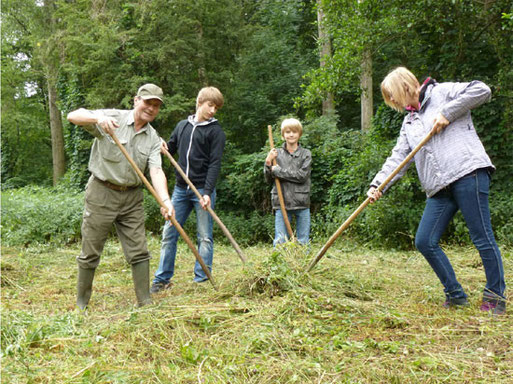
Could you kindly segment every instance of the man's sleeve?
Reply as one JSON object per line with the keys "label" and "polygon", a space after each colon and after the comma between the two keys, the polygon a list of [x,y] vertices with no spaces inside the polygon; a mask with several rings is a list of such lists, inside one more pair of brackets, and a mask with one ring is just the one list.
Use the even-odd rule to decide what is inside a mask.
{"label": "man's sleeve", "polygon": [[150,151],[150,153],[148,159],[148,169],[155,168],[162,168],[162,161],[160,152],[161,142],[160,137],[155,132],[154,138],[152,141],[152,145]]}

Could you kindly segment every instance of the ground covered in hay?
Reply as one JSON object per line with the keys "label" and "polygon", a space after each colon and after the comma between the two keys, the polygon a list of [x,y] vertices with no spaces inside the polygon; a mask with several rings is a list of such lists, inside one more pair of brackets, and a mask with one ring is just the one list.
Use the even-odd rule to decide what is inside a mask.
{"label": "ground covered in hay", "polygon": [[[181,244],[174,283],[170,289],[154,297],[154,305],[136,309],[129,265],[125,263],[119,243],[113,240],[108,242],[96,277],[91,304],[86,315],[74,309],[77,246],[68,248],[2,248],[2,320],[1,325],[2,383],[419,383],[508,383],[513,375],[513,305],[509,303],[509,314],[498,319],[478,310],[484,276],[478,254],[472,248],[452,248],[448,250],[460,280],[469,294],[471,305],[462,311],[441,309],[443,294],[437,279],[421,255],[415,252],[378,251],[358,247],[340,239],[309,275],[302,273],[320,246],[314,244],[310,253],[292,244],[275,252],[268,245],[244,249],[250,264],[243,268],[237,255],[230,246],[215,245],[214,276],[219,287],[216,292],[209,283],[192,284],[193,255]],[[512,283],[513,259],[511,250],[503,250],[507,282]],[[158,264],[159,238],[151,238],[152,273]]]}

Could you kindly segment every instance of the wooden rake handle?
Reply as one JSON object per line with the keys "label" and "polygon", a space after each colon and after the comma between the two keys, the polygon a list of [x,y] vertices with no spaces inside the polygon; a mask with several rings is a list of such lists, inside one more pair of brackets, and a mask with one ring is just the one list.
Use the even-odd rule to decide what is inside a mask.
{"label": "wooden rake handle", "polygon": [[[109,133],[134,170],[157,201],[160,206],[166,209],[167,208],[162,200],[158,195],[153,187],[149,182],[137,165],[133,160],[114,133],[115,132]],[[207,276],[213,287],[217,290],[217,286],[216,286],[212,276],[208,268],[199,254],[194,245],[186,233],[178,222],[175,218],[171,216],[170,219],[173,225],[177,230],[182,238],[183,238],[191,250]]]}
{"label": "wooden rake handle", "polygon": [[[242,251],[230,232],[220,219],[216,214],[210,205],[207,205],[207,211],[208,211],[227,237],[238,254],[244,265],[246,263],[246,259]],[[167,150],[163,149],[164,153],[178,172],[198,198],[200,201],[204,200],[202,196],[176,161]]]}
{"label": "wooden rake handle", "polygon": [[[322,248],[308,267],[306,271],[307,273],[311,271],[317,263],[324,255],[329,248],[340,235],[371,201],[370,197],[367,198],[336,231]],[[378,187],[377,190],[382,191],[388,184],[415,155],[434,135],[436,133],[433,128],[412,151]]]}
{"label": "wooden rake handle", "polygon": [[[290,238],[293,242],[294,236],[285,206],[280,180],[275,176],[275,182],[283,219]],[[271,149],[274,149],[274,143],[272,131],[272,126],[268,124],[268,131],[270,146]],[[275,158],[272,162],[272,166],[277,165]]]}

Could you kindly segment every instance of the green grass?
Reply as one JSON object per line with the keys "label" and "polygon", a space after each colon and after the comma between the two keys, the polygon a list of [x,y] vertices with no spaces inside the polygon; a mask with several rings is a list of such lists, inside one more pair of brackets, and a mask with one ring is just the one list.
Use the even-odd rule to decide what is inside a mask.
{"label": "green grass", "polygon": [[[96,276],[90,308],[85,315],[75,309],[76,262],[79,247],[53,248],[2,248],[2,322],[1,327],[2,383],[440,383],[508,383],[513,375],[513,323],[511,315],[495,318],[479,311],[484,274],[477,252],[470,248],[452,248],[448,250],[460,280],[469,295],[471,306],[462,310],[441,309],[443,294],[440,284],[422,256],[416,252],[379,251],[357,247],[340,238],[308,276],[301,273],[320,247],[314,244],[310,256],[295,246],[273,253],[271,246],[250,247],[244,250],[252,265],[244,268],[232,247],[216,245],[213,273],[220,290],[215,291],[210,284],[192,284],[193,255],[180,244],[175,280],[172,288],[154,297],[154,304],[139,309],[134,307],[135,299],[129,266],[125,263],[119,243],[111,239],[107,244]],[[152,274],[157,266],[160,242],[158,238],[150,238]],[[513,259],[511,250],[502,249],[507,277],[510,284]]]}

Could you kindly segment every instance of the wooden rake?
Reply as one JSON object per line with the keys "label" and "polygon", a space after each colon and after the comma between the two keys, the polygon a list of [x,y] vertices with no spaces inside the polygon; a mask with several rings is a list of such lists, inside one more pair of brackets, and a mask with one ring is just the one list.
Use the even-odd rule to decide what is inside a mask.
{"label": "wooden rake", "polygon": [[[275,176],[275,182],[278,196],[281,210],[283,218],[289,237],[290,241],[294,241],[294,236],[285,206],[280,180]],[[272,126],[268,124],[268,132],[270,145],[271,149],[274,149],[274,143],[272,130]],[[277,165],[275,158],[272,162],[273,166]]]}
{"label": "wooden rake", "polygon": [[[371,201],[370,197],[367,198],[336,231],[318,253],[314,259],[307,268],[306,273],[310,272],[326,252],[333,243],[340,235]],[[412,151],[396,168],[378,187],[377,190],[382,191],[388,184],[414,156],[432,137],[436,133],[433,128]]]}
{"label": "wooden rake", "polygon": [[[243,253],[238,244],[233,237],[228,229],[223,223],[213,210],[210,205],[207,206],[207,210],[211,215],[216,222],[220,227],[233,246],[240,258],[243,264],[246,264],[246,259]],[[163,149],[164,153],[178,172],[198,198],[200,201],[204,200],[202,196],[176,161],[172,156],[167,150]]]}

